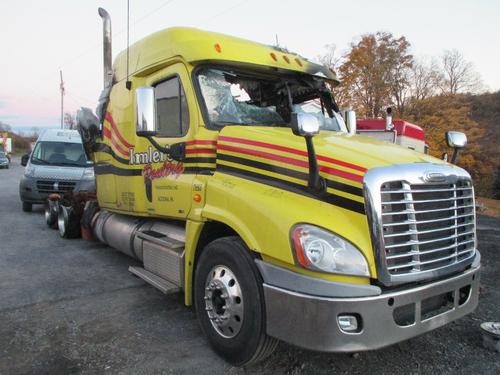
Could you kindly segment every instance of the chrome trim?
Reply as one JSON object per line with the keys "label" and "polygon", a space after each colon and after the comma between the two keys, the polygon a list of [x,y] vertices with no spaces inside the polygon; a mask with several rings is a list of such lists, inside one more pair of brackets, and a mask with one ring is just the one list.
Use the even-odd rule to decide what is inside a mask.
{"label": "chrome trim", "polygon": [[337,282],[313,277],[305,275],[256,259],[255,262],[258,267],[263,279],[266,284],[276,287],[282,288],[293,292],[297,292],[315,296],[328,297],[364,297],[380,295],[382,292],[380,287],[372,285],[360,284],[353,284]]}
{"label": "chrome trim", "polygon": [[[472,204],[460,206],[462,208],[472,208],[472,212],[460,215],[453,211],[455,207],[444,208],[416,210],[412,204],[420,202],[412,200],[412,193],[449,191],[453,189],[419,189],[411,190],[411,185],[456,184],[460,182],[471,182],[471,178],[468,172],[456,166],[447,164],[419,163],[393,165],[371,169],[364,175],[364,191],[366,207],[372,242],[376,261],[377,277],[380,282],[387,286],[436,278],[464,269],[472,263],[477,247],[475,201],[473,186],[456,189],[465,190],[471,190],[471,196],[466,198],[472,199]],[[456,227],[458,217],[473,217],[473,229],[467,233],[474,235],[474,245],[470,256],[460,260],[456,263],[430,270],[415,271],[404,274],[390,274],[387,264],[386,249],[383,232],[383,216],[408,215],[409,219],[396,223],[389,223],[384,226],[408,225],[410,229],[409,235],[410,239],[407,243],[387,246],[393,248],[405,246],[411,246],[411,254],[415,265],[425,264],[419,261],[418,256],[425,254],[418,251],[417,246],[424,243],[438,242],[434,239],[419,241],[416,235],[418,231],[416,225],[421,223],[416,218],[416,214],[450,211],[449,220],[454,220]],[[391,189],[383,193],[404,194],[404,200],[399,203],[406,206],[405,210],[394,212],[382,212],[382,197],[381,188],[383,183],[394,182],[402,182],[403,189]],[[440,182],[426,182],[426,176],[435,173],[441,175]],[[444,217],[426,221],[427,222],[444,221]],[[456,240],[461,236],[466,233],[458,233]],[[466,251],[456,256],[467,254]]]}
{"label": "chrome trim", "polygon": [[[263,283],[266,311],[266,330],[269,335],[294,345],[307,349],[331,352],[349,352],[378,349],[416,336],[440,327],[473,311],[476,307],[478,302],[480,275],[480,268],[476,267],[446,279],[406,289],[385,293],[378,296],[346,298],[326,298],[294,292]],[[429,318],[425,306],[426,300],[451,292],[454,300],[448,310],[436,312]],[[337,322],[338,316],[346,314],[358,316],[361,323],[361,331],[353,333],[342,332]],[[407,325],[397,324],[394,314],[397,309],[408,305],[413,306],[414,322]],[[466,300],[460,304],[460,292],[469,286],[470,290]],[[480,257],[478,251],[476,259]]]}

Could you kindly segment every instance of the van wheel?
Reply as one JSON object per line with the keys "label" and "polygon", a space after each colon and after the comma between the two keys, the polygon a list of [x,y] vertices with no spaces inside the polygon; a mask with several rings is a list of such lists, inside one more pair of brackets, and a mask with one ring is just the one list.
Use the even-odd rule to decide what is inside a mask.
{"label": "van wheel", "polygon": [[58,217],[57,222],[60,236],[63,238],[76,238],[80,236],[80,223],[79,219],[73,212],[72,207],[67,207],[63,205],[59,205]]}
{"label": "van wheel", "polygon": [[195,274],[194,299],[198,320],[212,347],[220,356],[233,365],[240,366],[255,363],[270,355],[276,346],[277,340],[266,335],[265,306],[261,276],[248,249],[238,237],[226,237],[214,241],[206,246],[198,261]]}
{"label": "van wheel", "polygon": [[22,202],[22,208],[23,212],[32,212],[32,204],[27,202]]}

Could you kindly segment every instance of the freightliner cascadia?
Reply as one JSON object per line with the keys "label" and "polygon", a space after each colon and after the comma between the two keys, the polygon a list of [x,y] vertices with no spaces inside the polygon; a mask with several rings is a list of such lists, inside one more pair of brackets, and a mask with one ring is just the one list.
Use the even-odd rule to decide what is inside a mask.
{"label": "freightliner cascadia", "polygon": [[[118,55],[112,67],[109,14],[100,9],[104,22],[104,69],[105,83],[95,121],[82,121],[80,129],[87,151],[94,160],[99,210],[92,220],[93,233],[98,239],[142,262],[142,267],[130,267],[130,271],[165,293],[182,292],[186,306],[194,305],[200,325],[213,349],[233,365],[242,365],[260,360],[272,352],[278,340],[316,351],[348,352],[378,349],[438,328],[473,311],[478,302],[480,255],[476,247],[474,190],[469,173],[455,165],[403,147],[356,134],[355,115],[349,111],[342,115],[329,87],[340,83],[333,71],[288,51],[225,35],[188,28],[169,28],[146,37]],[[457,149],[467,143],[462,133],[449,132],[449,145]]]}

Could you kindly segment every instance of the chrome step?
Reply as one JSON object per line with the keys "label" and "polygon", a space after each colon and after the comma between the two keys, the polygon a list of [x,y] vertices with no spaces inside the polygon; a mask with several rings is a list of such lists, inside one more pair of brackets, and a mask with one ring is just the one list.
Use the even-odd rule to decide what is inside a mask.
{"label": "chrome step", "polygon": [[137,276],[149,284],[166,294],[171,294],[179,292],[181,289],[180,287],[167,280],[148,271],[141,267],[130,266],[128,270],[133,274]]}

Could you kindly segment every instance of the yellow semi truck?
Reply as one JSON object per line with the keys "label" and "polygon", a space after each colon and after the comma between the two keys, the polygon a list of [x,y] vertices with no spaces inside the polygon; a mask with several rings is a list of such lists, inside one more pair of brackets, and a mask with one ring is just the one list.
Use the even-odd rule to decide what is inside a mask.
{"label": "yellow semi truck", "polygon": [[[375,349],[405,340],[441,326],[473,311],[478,302],[480,255],[476,247],[474,192],[469,173],[453,164],[388,143],[356,134],[354,112],[341,113],[329,87],[340,83],[333,71],[288,51],[229,36],[190,28],[171,28],[149,35],[118,55],[111,67],[111,29],[109,16],[104,9],[98,9],[104,23],[104,87],[95,121],[80,121],[80,130],[87,151],[94,161],[99,210],[92,220],[92,231],[98,239],[141,261],[143,267],[130,267],[130,271],[165,293],[183,292],[186,306],[194,305],[201,327],[215,351],[235,366],[256,362],[272,352],[278,339],[308,349],[332,352],[348,352]],[[463,134],[449,133],[449,146],[458,147],[465,145]],[[310,111],[312,101],[321,104]]]}

